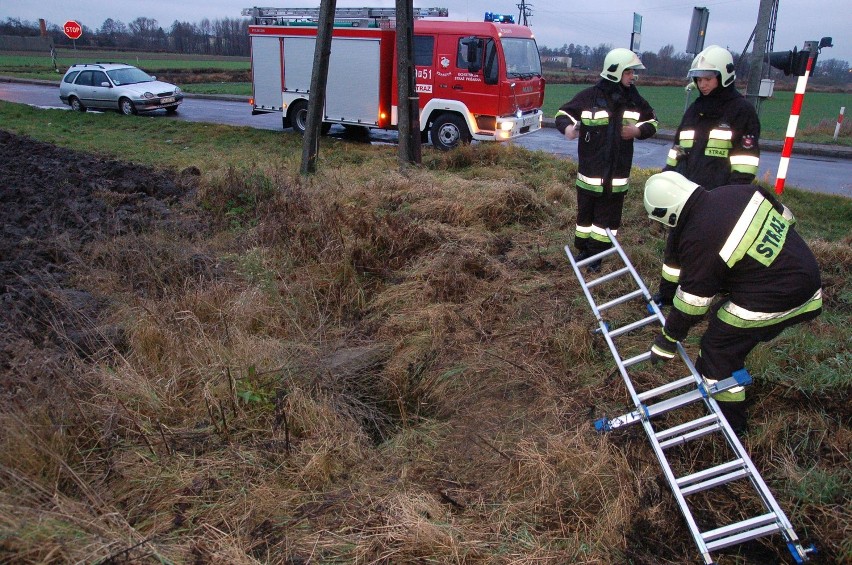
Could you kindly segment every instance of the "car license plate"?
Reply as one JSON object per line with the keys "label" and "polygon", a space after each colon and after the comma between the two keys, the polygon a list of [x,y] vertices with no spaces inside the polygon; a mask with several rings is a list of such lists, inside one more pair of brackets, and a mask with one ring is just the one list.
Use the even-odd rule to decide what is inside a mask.
{"label": "car license plate", "polygon": [[160,103],[163,104],[173,103],[175,100],[175,98],[173,97],[164,97],[166,98],[161,98]]}

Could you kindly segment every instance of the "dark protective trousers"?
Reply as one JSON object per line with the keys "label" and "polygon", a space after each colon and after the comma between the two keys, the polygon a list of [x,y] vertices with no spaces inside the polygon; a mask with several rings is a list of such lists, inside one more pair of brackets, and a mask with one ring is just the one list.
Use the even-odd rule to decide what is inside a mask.
{"label": "dark protective trousers", "polygon": [[[744,368],[745,357],[761,342],[767,342],[775,338],[786,328],[815,318],[820,314],[821,310],[806,313],[779,323],[763,327],[749,328],[736,327],[720,320],[715,314],[727,301],[721,300],[713,308],[708,327],[701,340],[699,356],[695,365],[698,372],[706,378],[720,380],[730,377],[735,371]],[[722,401],[716,399],[723,414],[736,433],[744,432],[747,428],[748,413],[744,401]]]}
{"label": "dark protective trousers", "polygon": [[614,193],[599,195],[577,187],[577,230],[575,234],[575,247],[580,251],[586,251],[590,254],[595,254],[612,246],[611,241],[604,235],[606,227],[614,231],[620,227],[622,217],[623,205],[626,192]]}
{"label": "dark protective trousers", "polygon": [[743,368],[746,357],[759,343],[769,341],[775,338],[786,328],[815,318],[821,313],[821,309],[805,313],[776,324],[763,327],[743,328],[733,326],[719,319],[716,313],[726,302],[721,300],[713,309],[709,321],[708,328],[701,338],[699,358],[696,363],[696,368],[700,374],[707,378],[721,380],[729,377],[736,371]]}

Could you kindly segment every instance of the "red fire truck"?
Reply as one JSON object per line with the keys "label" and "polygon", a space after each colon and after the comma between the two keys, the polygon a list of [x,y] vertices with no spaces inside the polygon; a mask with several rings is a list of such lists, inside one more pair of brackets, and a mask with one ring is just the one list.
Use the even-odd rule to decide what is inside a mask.
{"label": "red fire truck", "polygon": [[[416,71],[416,90],[419,98],[421,131],[424,141],[428,133],[434,148],[447,150],[472,140],[508,140],[541,129],[545,82],[542,76],[538,50],[531,30],[524,26],[493,21],[459,22],[423,19],[448,16],[445,8],[415,9],[414,36],[414,64]],[[393,8],[341,8],[336,10],[326,90],[323,124],[324,133],[334,124],[372,128],[397,129],[396,36]],[[319,13],[319,8],[247,8],[241,13],[254,19],[249,27],[253,93],[251,101],[253,114],[282,112],[284,127],[303,132],[305,128]]]}

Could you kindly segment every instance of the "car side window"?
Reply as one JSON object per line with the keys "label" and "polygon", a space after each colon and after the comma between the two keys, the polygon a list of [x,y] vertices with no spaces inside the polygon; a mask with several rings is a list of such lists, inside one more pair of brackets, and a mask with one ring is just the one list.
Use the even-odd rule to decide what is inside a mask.
{"label": "car side window", "polygon": [[64,82],[69,83],[73,83],[75,78],[79,75],[80,71],[74,71],[69,73],[68,73],[63,80]]}
{"label": "car side window", "polygon": [[104,72],[100,71],[94,71],[92,74],[93,86],[101,86],[102,82],[107,82],[109,85],[109,80],[107,76]]}
{"label": "car side window", "polygon": [[93,71],[82,71],[77,79],[75,84],[85,86],[90,86],[93,84],[92,79]]}

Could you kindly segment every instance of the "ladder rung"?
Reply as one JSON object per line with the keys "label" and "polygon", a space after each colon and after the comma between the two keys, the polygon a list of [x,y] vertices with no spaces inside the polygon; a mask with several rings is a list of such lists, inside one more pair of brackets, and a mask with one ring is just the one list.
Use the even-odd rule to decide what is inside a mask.
{"label": "ladder rung", "polygon": [[701,533],[701,536],[705,542],[710,542],[734,534],[764,526],[777,523],[777,516],[773,513],[768,513],[763,515],[759,516]]}
{"label": "ladder rung", "polygon": [[706,481],[700,482],[681,489],[681,493],[685,496],[689,495],[711,488],[728,483],[741,478],[747,477],[751,474],[748,469],[739,469],[739,470],[712,478]]}
{"label": "ladder rung", "polygon": [[645,361],[649,359],[651,355],[649,350],[642,353],[631,358],[621,360],[624,367],[628,367],[637,363]]}
{"label": "ladder rung", "polygon": [[[591,281],[587,282],[587,287],[590,288],[618,277],[624,274],[629,272],[629,268],[625,267],[614,271],[601,276]],[[590,258],[589,261],[590,261],[594,258]],[[587,261],[582,261],[583,264]],[[580,263],[577,264],[580,266]]]}
{"label": "ladder rung", "polygon": [[695,385],[696,382],[694,377],[690,375],[681,379],[660,386],[638,394],[638,398],[643,401],[650,398],[690,385]]}
{"label": "ladder rung", "polygon": [[603,304],[598,306],[598,310],[602,312],[603,311],[611,307],[628,301],[639,296],[643,295],[643,289],[638,289],[627,294]]}
{"label": "ladder rung", "polygon": [[656,315],[652,315],[642,319],[631,323],[609,332],[610,337],[616,337],[623,334],[638,328],[642,327],[651,323],[660,321]]}
{"label": "ladder rung", "polygon": [[660,443],[660,447],[663,449],[667,449],[674,446],[681,445],[698,438],[712,433],[721,429],[720,423],[716,422],[710,425],[672,438]]}
{"label": "ladder rung", "polygon": [[731,471],[744,468],[744,460],[738,459],[727,462],[698,472],[678,478],[676,481],[679,486],[684,487],[697,482],[702,481],[711,477],[715,477]]}
{"label": "ladder rung", "polygon": [[702,393],[697,389],[676,396],[646,407],[649,417],[654,417],[669,411],[689,404],[703,398]]}
{"label": "ladder rung", "polygon": [[742,533],[720,539],[706,544],[708,551],[715,551],[726,547],[743,543],[747,541],[768,535],[779,531],[780,527],[776,524],[773,524],[746,531]]}

